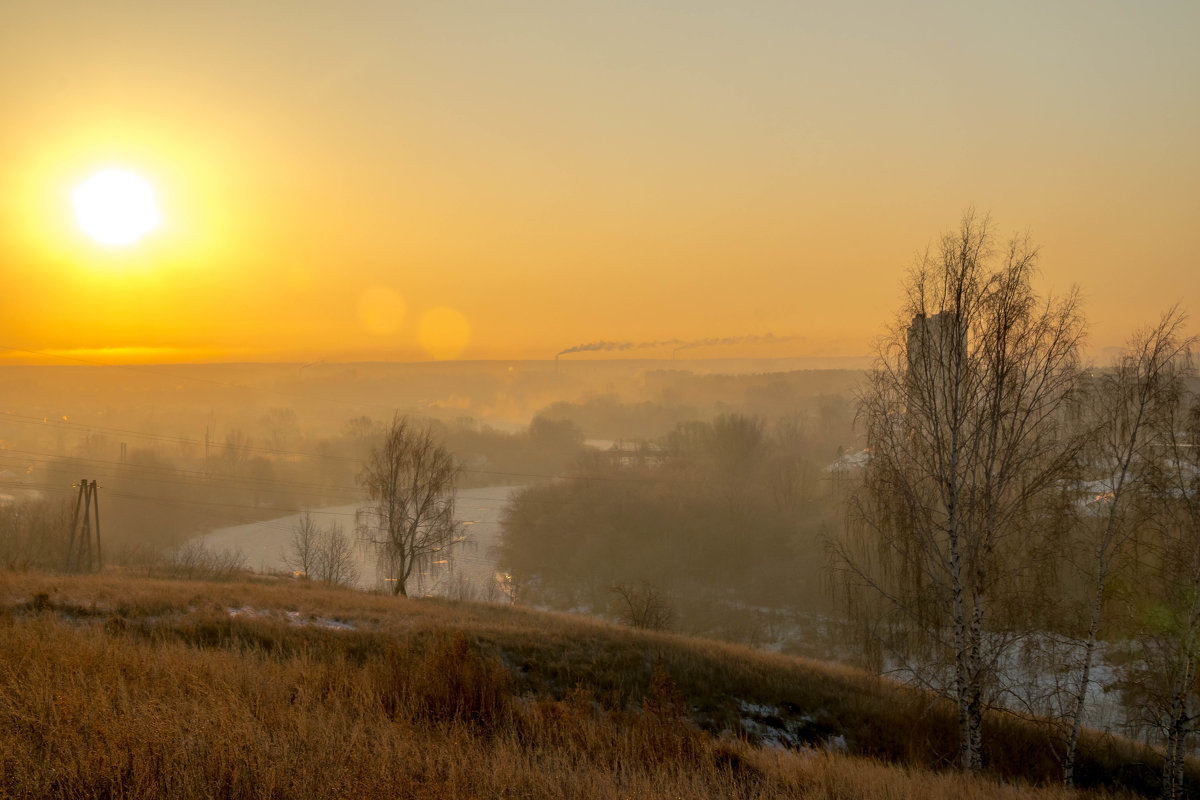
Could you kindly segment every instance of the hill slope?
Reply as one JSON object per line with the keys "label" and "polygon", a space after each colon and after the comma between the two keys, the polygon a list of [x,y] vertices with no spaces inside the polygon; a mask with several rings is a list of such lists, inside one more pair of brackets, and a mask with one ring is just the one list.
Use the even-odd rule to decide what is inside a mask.
{"label": "hill slope", "polygon": [[[924,695],[850,669],[672,635],[644,633],[563,615],[494,606],[402,600],[282,581],[221,583],[167,582],[112,575],[69,577],[0,573],[0,795],[18,797],[547,797],[991,797],[1013,792],[993,782],[1050,783],[1056,773],[1037,726],[997,716],[988,726],[990,781],[925,771],[951,765],[955,751],[953,718]],[[1084,743],[1080,775],[1085,785],[1152,792],[1157,771],[1150,753],[1119,740],[1091,737]],[[1047,788],[1046,797],[1071,795]]]}

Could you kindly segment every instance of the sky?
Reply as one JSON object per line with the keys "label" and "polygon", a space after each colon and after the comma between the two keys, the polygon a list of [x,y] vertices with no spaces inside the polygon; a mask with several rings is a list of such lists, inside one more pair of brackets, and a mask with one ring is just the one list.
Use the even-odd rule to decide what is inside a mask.
{"label": "sky", "polygon": [[[1117,344],[1175,302],[1200,313],[1200,4],[1177,2],[846,3],[517,0],[445,2],[84,2],[8,0],[0,43],[0,360],[169,361],[403,360],[543,358],[591,342],[716,341],[679,357],[863,356],[897,312],[905,269],[970,207],[990,212],[999,232],[1031,234],[1041,251],[1040,287],[1051,293],[1082,287],[1094,351]],[[72,191],[108,166],[126,169],[152,185],[164,222],[133,246],[91,241],[74,218]],[[578,351],[570,357],[670,357],[673,345],[617,351]]]}

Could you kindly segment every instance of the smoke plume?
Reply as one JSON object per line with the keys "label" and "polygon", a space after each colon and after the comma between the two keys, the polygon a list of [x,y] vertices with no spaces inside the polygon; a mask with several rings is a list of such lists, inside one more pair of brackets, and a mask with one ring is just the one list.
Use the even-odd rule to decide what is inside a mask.
{"label": "smoke plume", "polygon": [[561,355],[579,352],[612,351],[622,351],[632,349],[636,346],[630,342],[597,341],[589,343],[577,345],[573,347],[565,349],[555,355],[556,361]]}
{"label": "smoke plume", "polygon": [[744,344],[779,343],[790,341],[796,337],[777,337],[770,333],[763,335],[751,335],[707,338],[692,340],[671,339],[636,343],[627,341],[600,341],[577,345],[563,350],[555,355],[556,360],[562,355],[580,352],[623,351],[669,346],[673,346],[672,359],[679,351],[705,347]]}
{"label": "smoke plume", "polygon": [[704,347],[736,345],[741,344],[783,343],[796,337],[777,337],[770,333],[763,335],[749,335],[729,337],[709,338],[700,339],[681,343],[673,350],[673,357],[680,351]]}

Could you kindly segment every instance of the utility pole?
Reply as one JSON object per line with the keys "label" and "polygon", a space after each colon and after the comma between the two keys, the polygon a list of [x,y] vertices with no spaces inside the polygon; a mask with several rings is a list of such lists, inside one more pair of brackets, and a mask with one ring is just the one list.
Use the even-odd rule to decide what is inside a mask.
{"label": "utility pole", "polygon": [[[79,491],[73,517],[66,559],[66,571],[71,572],[93,571],[102,567],[102,557],[100,533],[100,520],[98,504],[98,486],[96,480],[81,479],[78,485]],[[95,550],[93,555],[92,538],[93,523],[94,527]]]}

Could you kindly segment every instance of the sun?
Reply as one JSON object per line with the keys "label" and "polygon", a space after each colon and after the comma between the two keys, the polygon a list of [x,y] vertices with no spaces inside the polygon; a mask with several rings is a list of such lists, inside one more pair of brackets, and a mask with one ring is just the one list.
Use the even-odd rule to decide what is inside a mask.
{"label": "sun", "polygon": [[155,200],[153,189],[147,181],[132,172],[117,168],[108,168],[98,172],[76,187],[72,195],[77,221],[83,232],[100,244],[115,246],[127,246],[135,243],[162,224],[162,217]]}

